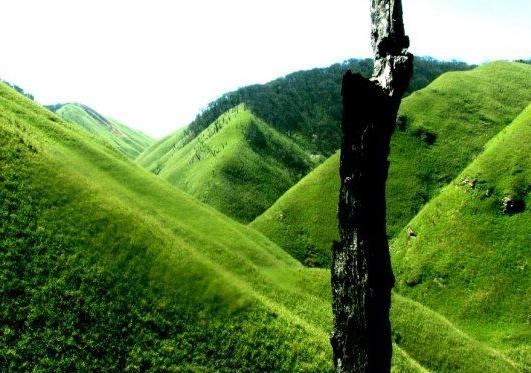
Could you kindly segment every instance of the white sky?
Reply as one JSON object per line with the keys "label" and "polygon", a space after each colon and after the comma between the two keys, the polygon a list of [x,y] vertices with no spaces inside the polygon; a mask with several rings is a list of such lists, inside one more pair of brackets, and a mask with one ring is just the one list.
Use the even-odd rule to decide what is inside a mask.
{"label": "white sky", "polygon": [[[223,93],[251,83],[262,83],[297,70],[327,65],[354,57],[369,57],[369,0],[46,0],[0,0],[0,77],[18,85],[36,96],[40,103],[80,102],[157,138],[187,124],[194,118],[198,110]],[[411,51],[418,55],[428,55],[442,59],[459,59],[475,63],[491,60],[531,57],[531,0],[403,0],[406,29],[412,41]]]}

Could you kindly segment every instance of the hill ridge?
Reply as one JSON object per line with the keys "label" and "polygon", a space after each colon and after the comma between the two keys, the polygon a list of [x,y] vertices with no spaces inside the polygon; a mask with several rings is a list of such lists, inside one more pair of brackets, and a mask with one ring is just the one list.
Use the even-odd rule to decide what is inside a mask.
{"label": "hill ridge", "polygon": [[[6,337],[0,348],[8,367],[49,370],[155,370],[162,369],[242,371],[262,370],[320,372],[332,370],[329,338],[315,338],[298,322],[303,321],[326,331],[331,322],[329,271],[307,269],[262,235],[194,199],[136,165],[73,125],[62,122],[55,116],[0,85],[0,195],[0,248],[0,266],[5,280],[0,283],[0,299],[0,323]],[[452,344],[457,340],[445,330],[418,322],[424,311],[415,306],[402,311],[404,304],[398,296],[393,310],[406,318],[396,328],[402,339],[423,337],[443,344],[450,355],[415,344],[398,344],[407,354],[394,354],[394,367],[402,371],[420,370],[406,355],[423,365],[441,364],[440,370],[465,370],[470,366],[481,372],[489,367],[501,371],[512,371],[503,359],[486,355],[482,347],[462,340],[468,354],[460,356]],[[284,308],[275,311],[234,288],[240,284]],[[189,252],[220,268],[224,272],[211,272]],[[229,282],[219,278],[225,273],[237,279]]]}
{"label": "hill ridge", "polygon": [[[245,87],[223,95],[209,104],[186,128],[187,138],[192,139],[225,111],[243,102],[261,118],[283,134],[292,135],[299,145],[310,152],[328,157],[340,146],[340,135],[341,99],[340,95],[342,74],[348,69],[368,77],[373,71],[373,61],[369,59],[350,59],[327,67],[295,72],[262,85],[258,84]],[[417,57],[414,62],[414,73],[407,93],[423,88],[443,72],[454,70],[468,70],[474,66],[458,61],[439,61],[429,57]]]}
{"label": "hill ridge", "polygon": [[[519,63],[493,62],[465,72],[445,73],[424,89],[415,92],[403,100],[399,115],[397,129],[392,139],[390,159],[391,165],[387,188],[388,211],[387,216],[389,236],[394,237],[420,209],[477,156],[486,142],[514,119],[531,99],[531,93],[528,88],[531,75],[531,66]],[[330,261],[329,249],[333,240],[337,239],[336,210],[339,185],[338,166],[339,158],[337,152],[284,194],[267,210],[250,224],[307,265],[327,266]]]}
{"label": "hill ridge", "polygon": [[74,102],[69,103],[50,105],[45,107],[66,121],[77,125],[93,135],[105,141],[130,159],[134,159],[155,142],[152,138],[140,131],[129,127],[114,119],[104,116],[88,106],[81,103]]}
{"label": "hill ridge", "polygon": [[[526,249],[529,235],[528,228],[531,222],[529,186],[531,180],[529,156],[525,149],[531,138],[531,105],[528,105],[511,123],[485,145],[485,150],[407,224],[410,229],[415,232],[415,237],[408,239],[404,232],[393,240],[391,252],[397,275],[397,289],[402,293],[427,305],[440,313],[446,313],[453,323],[474,332],[479,339],[495,346],[506,346],[510,350],[519,345],[524,355],[519,358],[528,365],[530,360],[529,331],[526,327],[529,302],[525,299],[531,284],[524,268],[530,257]],[[507,198],[522,201],[524,208],[516,211],[508,210],[503,206]]]}
{"label": "hill ridge", "polygon": [[164,146],[165,152],[159,157],[151,157],[141,156],[137,162],[186,192],[218,209],[231,217],[243,222],[249,222],[265,209],[295,182],[311,169],[315,161],[292,140],[274,129],[257,117],[245,106],[241,104],[222,114],[191,141],[180,141],[177,136],[187,136],[184,131],[172,139],[174,145]]}

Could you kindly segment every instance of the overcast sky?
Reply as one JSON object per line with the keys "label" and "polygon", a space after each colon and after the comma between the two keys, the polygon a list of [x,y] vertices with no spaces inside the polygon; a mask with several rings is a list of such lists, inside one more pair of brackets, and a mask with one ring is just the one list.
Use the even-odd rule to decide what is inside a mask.
{"label": "overcast sky", "polygon": [[[194,118],[198,110],[223,93],[248,84],[265,82],[294,71],[327,65],[354,57],[367,57],[371,55],[369,40],[369,0],[77,0],[1,0],[0,5],[0,77],[23,87],[44,104],[63,102],[80,102],[157,138],[187,124]],[[531,57],[531,0],[403,0],[406,30],[411,39],[411,51],[418,55],[428,55],[442,59],[458,59],[474,63],[492,60]]]}

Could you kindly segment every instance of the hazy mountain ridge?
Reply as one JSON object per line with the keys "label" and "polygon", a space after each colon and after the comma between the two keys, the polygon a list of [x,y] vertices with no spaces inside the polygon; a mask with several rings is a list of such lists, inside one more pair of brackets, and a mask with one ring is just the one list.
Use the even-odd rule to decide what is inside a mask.
{"label": "hazy mountain ridge", "polygon": [[[301,147],[312,153],[329,156],[339,148],[340,135],[341,101],[340,93],[342,76],[348,69],[366,76],[372,74],[372,59],[352,59],[327,67],[295,72],[265,84],[251,85],[223,95],[209,104],[186,129],[189,138],[193,138],[224,112],[241,103],[245,103],[249,109],[280,132],[292,137]],[[427,57],[416,57],[414,64],[414,74],[407,92],[408,94],[424,87],[444,72],[470,69],[475,67],[458,61],[440,61]]]}
{"label": "hazy mountain ridge", "polygon": [[[340,113],[340,85],[342,74],[349,68],[368,76],[372,70],[372,59],[351,60],[325,68],[297,72],[263,85],[248,86],[224,95],[212,103],[188,126],[160,140],[150,147],[137,158],[137,162],[180,188],[232,217],[244,222],[250,222],[265,210],[288,189],[310,170],[326,158],[322,155],[338,148],[340,133],[339,123]],[[264,144],[270,147],[272,139],[282,139],[285,149],[275,146],[275,151],[257,158],[261,150],[252,147],[253,142],[243,142],[239,150],[231,146],[231,157],[220,150],[223,144],[234,144],[242,139],[241,133],[223,131],[216,135],[217,140],[205,140],[217,142],[217,154],[211,153],[209,158],[216,158],[218,163],[211,161],[206,170],[197,165],[206,164],[210,149],[203,144],[206,131],[217,132],[221,120],[236,107],[244,107],[256,117],[255,122],[264,124],[254,134],[259,136]],[[472,67],[460,62],[442,62],[427,58],[418,58],[415,63],[415,75],[410,85],[409,92],[426,85],[444,71],[451,69],[467,69]],[[293,152],[293,159],[298,159],[296,163],[281,161],[280,160]],[[195,152],[195,162],[190,154],[191,148],[203,149]],[[256,166],[262,162],[263,168]],[[267,136],[259,135],[268,132]]]}

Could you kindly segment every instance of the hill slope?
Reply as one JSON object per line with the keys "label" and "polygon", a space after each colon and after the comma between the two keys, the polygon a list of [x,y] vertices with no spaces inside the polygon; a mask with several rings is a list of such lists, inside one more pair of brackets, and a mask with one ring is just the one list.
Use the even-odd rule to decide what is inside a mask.
{"label": "hill slope", "polygon": [[[193,138],[223,113],[242,102],[254,113],[280,132],[290,136],[305,150],[328,157],[339,148],[340,140],[341,99],[340,95],[342,75],[349,69],[368,77],[372,72],[373,61],[369,59],[352,59],[328,67],[296,72],[262,85],[254,85],[241,88],[236,91],[225,94],[211,103],[187,128],[189,138]],[[407,92],[408,94],[426,86],[441,74],[448,71],[467,70],[474,67],[461,62],[446,62],[424,57],[417,57],[414,62],[414,74]]]}
{"label": "hill slope", "polygon": [[[171,150],[180,148],[191,141],[227,111],[243,103],[252,112],[282,134],[286,135],[303,149],[322,158],[326,158],[339,148],[340,138],[341,99],[340,95],[342,75],[348,68],[367,76],[372,72],[372,59],[353,59],[327,67],[296,72],[265,84],[251,85],[223,95],[209,104],[188,126],[160,140],[144,152],[141,163],[151,164]],[[445,62],[419,57],[414,61],[414,75],[407,93],[423,88],[445,71],[469,70],[472,66],[459,62]]]}
{"label": "hill slope", "polygon": [[[105,144],[0,84],[0,296],[0,360],[5,370],[30,371],[241,371],[330,372],[330,292],[328,271],[305,268],[260,234],[200,203],[126,159]],[[517,371],[514,363],[498,352],[468,337],[435,313],[416,303],[397,295],[393,302],[396,342],[393,363],[395,371],[424,372],[423,365],[433,371],[504,372]],[[411,342],[420,340],[430,341],[426,344]]]}
{"label": "hill slope", "polygon": [[[289,138],[281,134],[256,117],[243,105],[239,105],[218,118],[199,135],[185,145],[179,147],[179,135],[182,141],[183,132],[177,133],[171,140],[160,143],[159,150],[164,148],[165,152],[160,158],[144,155],[137,159],[139,163],[186,192],[226,214],[243,222],[249,222],[265,210],[281,195],[311,169],[314,164],[310,156],[302,150]],[[165,144],[175,144],[167,148]]]}
{"label": "hill slope", "polygon": [[141,153],[154,143],[153,139],[139,131],[130,128],[114,119],[108,118],[103,116],[87,106],[76,103],[52,105],[47,107],[66,121],[76,124],[92,134],[104,140],[119,150],[129,158],[134,159]]}
{"label": "hill slope", "polygon": [[[423,90],[415,92],[403,100],[400,110],[400,124],[392,139],[390,159],[391,164],[387,190],[388,214],[388,232],[391,237],[397,234],[418,211],[480,153],[485,143],[518,115],[531,99],[531,66],[519,63],[497,62],[487,64],[470,71],[444,74]],[[329,266],[331,242],[337,237],[336,212],[339,186],[339,178],[337,174],[339,158],[336,154],[295,185],[270,208],[251,224],[298,259],[311,265]]]}
{"label": "hill slope", "polygon": [[129,161],[102,142],[0,85],[0,215],[1,295],[0,317],[2,366],[14,370],[108,370],[159,371],[179,367],[184,370],[232,370],[235,366],[247,371],[259,369],[322,371],[329,367],[325,340],[297,325],[299,319],[288,311],[284,319],[283,306],[253,290],[254,286],[241,278],[242,273],[252,273],[263,284],[269,282],[256,270],[254,262],[278,270],[297,271],[299,266],[292,258],[260,235],[205,206]]}
{"label": "hill slope", "polygon": [[[392,257],[398,281],[396,287],[401,293],[419,301],[447,316],[462,328],[497,347],[505,345],[516,348],[515,355],[521,357],[531,369],[531,332],[529,325],[531,282],[529,267],[531,260],[531,159],[529,154],[531,139],[531,105],[506,128],[485,146],[485,151],[433,200],[429,202],[409,224],[416,235],[408,238],[404,231],[392,242]],[[514,204],[503,208],[508,202],[509,197]]]}

